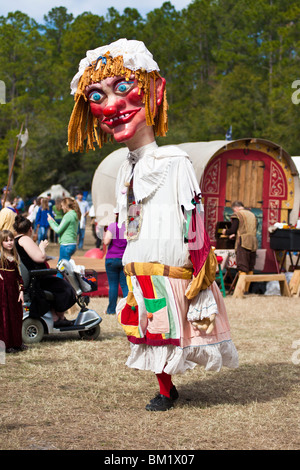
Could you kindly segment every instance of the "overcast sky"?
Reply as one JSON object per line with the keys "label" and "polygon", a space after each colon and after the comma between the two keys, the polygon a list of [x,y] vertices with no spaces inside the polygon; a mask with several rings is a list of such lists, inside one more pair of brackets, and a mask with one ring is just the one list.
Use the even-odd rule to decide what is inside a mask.
{"label": "overcast sky", "polygon": [[[113,7],[121,13],[123,13],[125,7],[136,8],[143,17],[150,11],[161,6],[165,2],[160,0],[108,0],[107,2],[99,0],[86,0],[88,1],[77,0],[15,0],[11,3],[8,1],[1,0],[0,5],[0,15],[7,16],[8,12],[19,10],[41,23],[43,22],[43,16],[49,12],[53,7],[65,6],[69,13],[73,13],[74,18],[85,11],[89,11],[95,14],[104,16],[106,14],[109,7]],[[192,3],[192,0],[172,0],[171,4],[179,11],[188,6],[188,4]]]}

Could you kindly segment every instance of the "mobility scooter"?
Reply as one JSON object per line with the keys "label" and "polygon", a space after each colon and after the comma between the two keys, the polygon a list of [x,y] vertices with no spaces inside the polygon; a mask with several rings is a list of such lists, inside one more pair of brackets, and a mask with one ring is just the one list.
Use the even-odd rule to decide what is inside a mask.
{"label": "mobility scooter", "polygon": [[[100,334],[100,325],[102,319],[95,310],[88,308],[90,297],[87,293],[97,289],[96,283],[86,278],[78,271],[74,262],[62,259],[58,264],[56,269],[44,269],[28,271],[22,263],[20,263],[20,269],[24,284],[23,324],[22,327],[22,341],[27,344],[37,343],[41,341],[45,335],[56,334],[77,331],[81,339],[95,340]],[[30,307],[32,296],[38,283],[38,279],[44,276],[55,275],[60,271],[64,278],[70,283],[76,294],[76,301],[80,309],[79,313],[71,326],[54,327],[54,323],[50,307],[46,313],[37,318],[30,316]],[[53,293],[43,290],[43,296],[50,305],[53,298]]]}

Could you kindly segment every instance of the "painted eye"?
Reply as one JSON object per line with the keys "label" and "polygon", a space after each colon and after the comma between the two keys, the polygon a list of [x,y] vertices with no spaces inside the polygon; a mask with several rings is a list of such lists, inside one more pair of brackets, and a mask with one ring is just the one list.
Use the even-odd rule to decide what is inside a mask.
{"label": "painted eye", "polygon": [[123,93],[127,92],[131,87],[134,82],[132,81],[123,81],[125,82],[120,82],[116,87],[116,92]]}
{"label": "painted eye", "polygon": [[99,102],[101,100],[102,96],[99,92],[95,91],[93,92],[91,92],[89,96],[89,100],[96,102]]}

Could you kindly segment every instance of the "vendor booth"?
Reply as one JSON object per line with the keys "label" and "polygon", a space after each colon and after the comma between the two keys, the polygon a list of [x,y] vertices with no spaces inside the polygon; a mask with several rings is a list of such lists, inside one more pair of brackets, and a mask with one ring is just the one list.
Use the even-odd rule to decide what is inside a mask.
{"label": "vendor booth", "polygon": [[[270,235],[269,228],[277,223],[296,225],[299,214],[300,191],[299,176],[296,166],[291,157],[281,146],[266,140],[255,138],[246,138],[232,141],[195,142],[179,144],[179,146],[189,154],[201,187],[205,214],[206,227],[212,244],[218,249],[233,250],[232,244],[227,240],[222,240],[220,235],[224,224],[230,224],[231,205],[234,200],[239,200],[256,215],[258,222],[257,238],[260,252],[258,262],[260,272],[276,272],[278,268],[275,260],[274,251],[270,245]],[[115,193],[115,183],[118,170],[128,153],[127,148],[122,148],[107,156],[101,163],[94,174],[92,189],[92,196],[98,223],[103,225],[103,221],[114,221]]]}

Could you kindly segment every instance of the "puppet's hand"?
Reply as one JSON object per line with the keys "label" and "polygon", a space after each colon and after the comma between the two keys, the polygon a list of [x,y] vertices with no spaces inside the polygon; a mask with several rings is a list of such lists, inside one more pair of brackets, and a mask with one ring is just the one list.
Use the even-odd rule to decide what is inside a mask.
{"label": "puppet's hand", "polygon": [[215,324],[215,314],[212,314],[210,317],[202,319],[202,320],[193,321],[192,324],[195,329],[206,331],[206,334],[210,334],[214,328]]}

